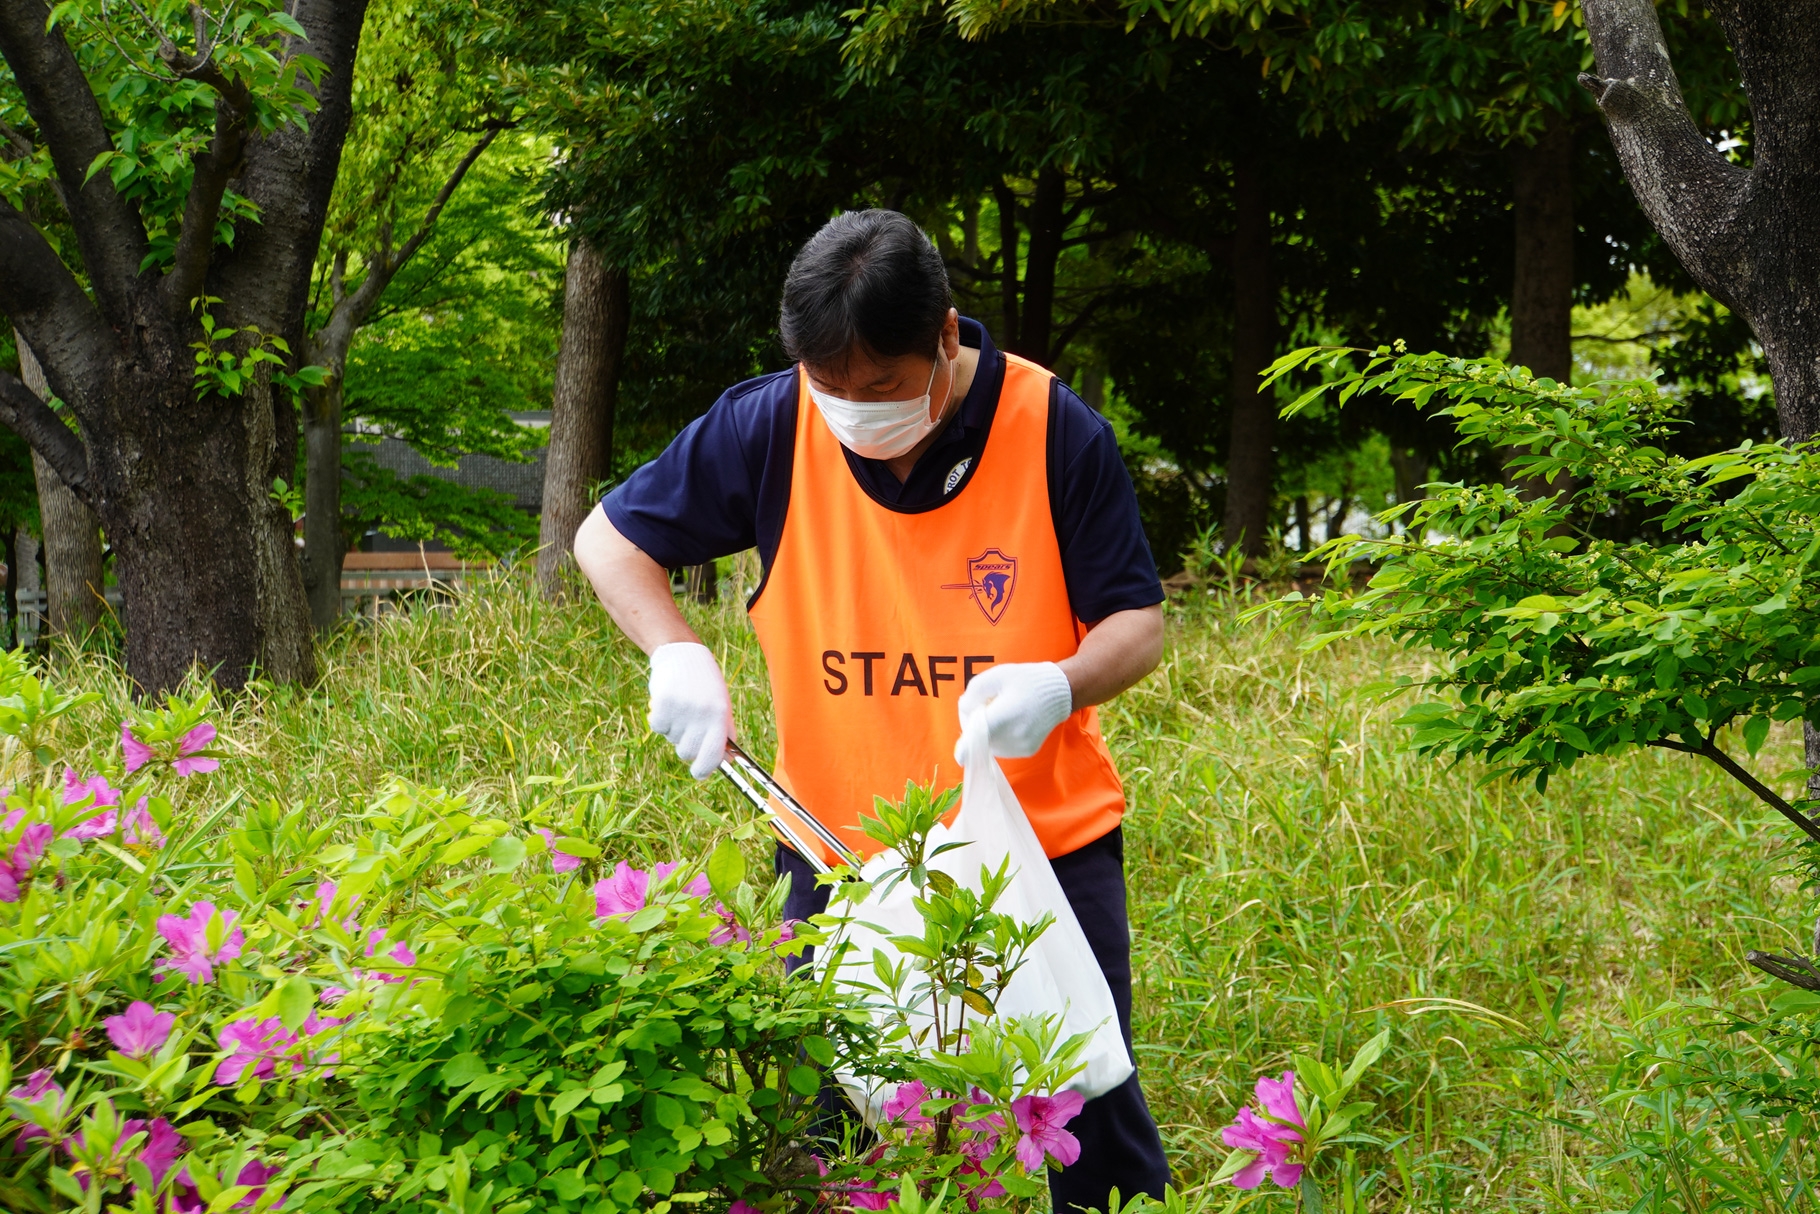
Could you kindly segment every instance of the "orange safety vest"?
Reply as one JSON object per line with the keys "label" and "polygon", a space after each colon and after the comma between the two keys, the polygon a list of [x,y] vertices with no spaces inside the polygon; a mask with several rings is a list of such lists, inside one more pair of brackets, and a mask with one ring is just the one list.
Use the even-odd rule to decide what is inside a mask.
{"label": "orange safety vest", "polygon": [[[1007,353],[1002,387],[985,448],[953,492],[938,507],[903,513],[876,503],[856,480],[798,372],[799,397],[790,494],[778,549],[749,611],[768,664],[777,724],[776,778],[817,818],[866,857],[881,849],[856,827],[877,796],[900,801],[907,781],[952,788],[962,776],[951,755],[960,730],[955,700],[970,679],[993,664],[1061,660],[1075,653],[1085,629],[1072,613],[1050,507],[1047,456],[1051,373]],[[1095,707],[1071,713],[1033,757],[1000,762],[1049,857],[1065,855],[1101,837],[1119,824],[1125,807],[1122,785],[1099,731]]]}

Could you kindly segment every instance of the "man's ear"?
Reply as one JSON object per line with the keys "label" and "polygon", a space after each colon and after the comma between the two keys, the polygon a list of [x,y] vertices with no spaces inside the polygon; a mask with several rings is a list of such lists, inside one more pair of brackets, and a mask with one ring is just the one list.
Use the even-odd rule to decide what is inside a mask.
{"label": "man's ear", "polygon": [[941,335],[944,357],[951,361],[958,358],[960,347],[957,309],[950,307]]}

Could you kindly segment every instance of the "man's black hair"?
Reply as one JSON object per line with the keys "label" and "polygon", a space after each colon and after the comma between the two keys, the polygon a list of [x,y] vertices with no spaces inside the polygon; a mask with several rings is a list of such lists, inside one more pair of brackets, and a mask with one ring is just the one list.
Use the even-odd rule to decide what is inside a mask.
{"label": "man's black hair", "polygon": [[793,260],[783,291],[780,324],[783,346],[789,357],[816,368],[839,368],[857,351],[881,360],[915,354],[933,357],[953,299],[941,255],[923,231],[909,218],[895,211],[874,209],[844,213],[829,221],[802,248]]}

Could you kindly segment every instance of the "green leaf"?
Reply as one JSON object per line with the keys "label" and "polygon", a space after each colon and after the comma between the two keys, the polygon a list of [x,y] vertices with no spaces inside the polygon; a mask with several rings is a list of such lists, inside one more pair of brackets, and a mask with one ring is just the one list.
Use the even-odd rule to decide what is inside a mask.
{"label": "green leaf", "polygon": [[296,1031],[308,1017],[315,1002],[315,991],[307,978],[301,975],[293,975],[278,988],[278,1015],[287,1030]]}
{"label": "green leaf", "polygon": [[522,840],[512,835],[506,835],[496,839],[488,849],[488,854],[495,868],[501,871],[510,871],[516,869],[525,861],[527,854],[526,846]]}
{"label": "green leaf", "polygon": [[804,1051],[812,1060],[824,1067],[833,1066],[835,1059],[835,1048],[828,1038],[816,1035],[805,1038],[802,1043]]}
{"label": "green leaf", "polygon": [[591,1095],[588,1088],[577,1088],[560,1094],[551,1101],[550,1107],[552,1114],[559,1116],[566,1115]]}
{"label": "green leaf", "polygon": [[730,839],[723,839],[710,855],[707,865],[707,873],[711,887],[722,899],[731,899],[744,879],[746,871],[746,861],[737,843]]}
{"label": "green leaf", "polygon": [[685,1116],[682,1105],[676,1099],[660,1094],[653,1094],[651,1098],[653,1107],[653,1115],[658,1124],[668,1130],[674,1130],[685,1123]]}
{"label": "green leaf", "polygon": [[635,933],[644,933],[664,923],[666,912],[663,906],[647,906],[635,913],[626,920],[628,928]]}
{"label": "green leaf", "polygon": [[1763,716],[1754,716],[1745,723],[1742,731],[1745,744],[1749,753],[1755,756],[1769,735],[1771,724],[1770,718]]}
{"label": "green leaf", "polygon": [[802,1096],[814,1096],[820,1089],[822,1080],[820,1072],[809,1066],[799,1065],[794,1067],[788,1072],[787,1081],[791,1089]]}
{"label": "green leaf", "polygon": [[467,1052],[450,1059],[440,1070],[439,1076],[444,1085],[450,1087],[461,1087],[488,1074],[490,1069],[477,1053]]}

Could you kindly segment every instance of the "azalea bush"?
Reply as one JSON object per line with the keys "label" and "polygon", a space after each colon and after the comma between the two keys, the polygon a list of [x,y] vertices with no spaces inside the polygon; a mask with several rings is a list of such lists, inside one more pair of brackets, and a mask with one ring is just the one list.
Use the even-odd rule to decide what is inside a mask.
{"label": "azalea bush", "polygon": [[[731,837],[693,864],[636,856],[635,818],[609,786],[542,777],[512,806],[480,806],[445,791],[398,781],[369,806],[325,817],[274,801],[248,805],[211,795],[211,774],[231,758],[203,695],[132,712],[100,768],[59,766],[59,726],[85,697],[59,697],[14,654],[0,658],[0,724],[15,777],[0,830],[0,1081],[0,1207],[22,1213],[74,1207],[151,1214],[200,1211],[649,1211],[696,1205],[748,1214],[806,1207],[936,1210],[945,1202],[1020,1203],[1042,1190],[1042,1171],[1079,1153],[1065,1126],[1081,1101],[1065,1091],[1071,1047],[1044,1022],[999,1023],[987,1008],[931,1057],[819,969],[788,975],[786,961],[839,931],[840,914],[809,924],[779,922],[783,886],[753,882]],[[930,906],[956,941],[1017,941],[1041,929],[993,915],[990,897]],[[829,1106],[831,1072],[892,1091],[876,1132]],[[963,965],[956,978],[986,999],[996,982]]]}
{"label": "azalea bush", "polygon": [[1343,1069],[1311,1057],[1295,1057],[1293,1069],[1283,1071],[1278,1078],[1260,1077],[1255,1084],[1256,1107],[1245,1106],[1220,1134],[1231,1152],[1213,1181],[1226,1181],[1241,1189],[1258,1189],[1267,1179],[1278,1188],[1293,1190],[1300,1205],[1317,1213],[1325,1207],[1316,1167],[1332,1156],[1341,1156],[1328,1171],[1330,1189],[1345,1212],[1367,1209],[1369,1189],[1360,1183],[1354,1150],[1334,1151],[1358,1145],[1383,1146],[1382,1141],[1358,1131],[1359,1122],[1376,1108],[1373,1102],[1349,1099],[1366,1072],[1382,1055],[1391,1036],[1387,1029],[1365,1043]]}

